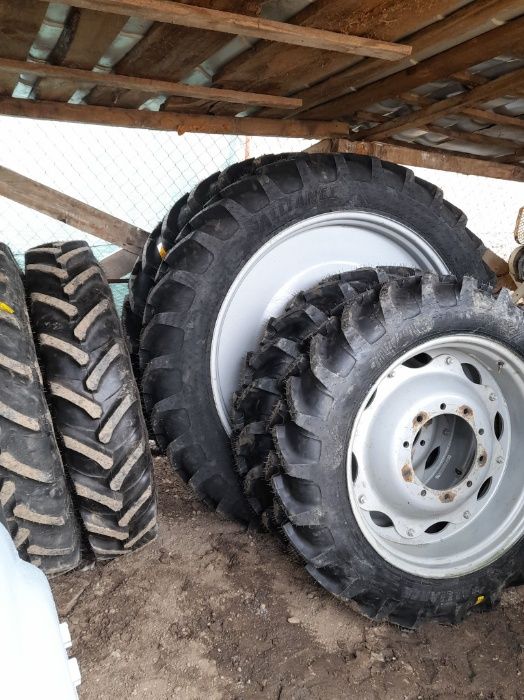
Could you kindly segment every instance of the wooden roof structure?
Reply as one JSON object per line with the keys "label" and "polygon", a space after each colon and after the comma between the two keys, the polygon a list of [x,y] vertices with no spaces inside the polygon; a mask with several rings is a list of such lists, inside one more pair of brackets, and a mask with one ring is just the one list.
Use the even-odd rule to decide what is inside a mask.
{"label": "wooden roof structure", "polygon": [[0,114],[25,117],[166,130],[333,139],[342,150],[372,153],[399,162],[524,181],[524,0],[186,0],[76,0],[71,4],[32,0],[0,0]]}

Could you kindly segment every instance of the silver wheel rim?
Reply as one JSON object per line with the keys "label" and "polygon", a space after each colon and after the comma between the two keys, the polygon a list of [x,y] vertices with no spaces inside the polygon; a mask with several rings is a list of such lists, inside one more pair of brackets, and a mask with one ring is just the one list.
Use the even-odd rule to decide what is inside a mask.
{"label": "silver wheel rim", "polygon": [[339,211],[313,216],[286,228],[273,237],[255,253],[242,269],[231,286],[218,314],[211,345],[211,381],[215,405],[224,429],[230,434],[230,413],[232,396],[237,387],[247,352],[256,346],[261,332],[268,319],[281,313],[287,303],[297,292],[309,288],[328,276],[360,267],[385,265],[406,266],[442,273],[449,272],[442,259],[433,248],[412,229],[380,214],[362,211]]}
{"label": "silver wheel rim", "polygon": [[521,537],[524,531],[524,492],[521,468],[524,428],[522,412],[524,385],[522,360],[505,346],[483,336],[449,335],[422,344],[392,364],[370,390],[358,413],[351,435],[348,454],[348,487],[353,512],[363,534],[376,551],[392,565],[409,573],[429,578],[450,578],[470,573],[497,559]]}

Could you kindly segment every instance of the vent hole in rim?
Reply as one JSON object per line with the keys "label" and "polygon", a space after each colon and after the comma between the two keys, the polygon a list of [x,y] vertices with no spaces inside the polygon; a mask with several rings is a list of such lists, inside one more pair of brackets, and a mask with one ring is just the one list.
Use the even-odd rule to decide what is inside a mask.
{"label": "vent hole in rim", "polygon": [[366,405],[364,410],[365,410],[370,407],[370,406],[373,402],[376,396],[377,391],[376,389],[370,397]]}
{"label": "vent hole in rim", "polygon": [[391,519],[385,513],[378,511],[370,511],[370,516],[374,524],[380,527],[393,527],[393,523]]}
{"label": "vent hole in rim", "polygon": [[449,525],[449,521],[439,521],[426,528],[425,532],[428,534],[435,534],[441,532]]}
{"label": "vent hole in rim", "polygon": [[423,367],[430,363],[433,358],[429,354],[425,353],[420,353],[405,361],[403,365],[409,368],[418,368]]}
{"label": "vent hole in rim", "polygon": [[498,412],[497,412],[494,419],[494,432],[497,439],[498,440],[499,440],[503,433],[504,427],[504,422],[502,417],[500,413]]}
{"label": "vent hole in rim", "polygon": [[477,494],[477,500],[479,500],[484,497],[490,488],[492,481],[492,477],[490,477],[484,481]]}
{"label": "vent hole in rim", "polygon": [[355,482],[357,478],[358,474],[358,462],[356,457],[354,453],[352,453],[351,466],[351,473],[353,482]]}
{"label": "vent hole in rim", "polygon": [[469,363],[462,363],[461,366],[464,373],[467,378],[472,382],[479,385],[482,383],[481,375],[477,368],[473,365]]}

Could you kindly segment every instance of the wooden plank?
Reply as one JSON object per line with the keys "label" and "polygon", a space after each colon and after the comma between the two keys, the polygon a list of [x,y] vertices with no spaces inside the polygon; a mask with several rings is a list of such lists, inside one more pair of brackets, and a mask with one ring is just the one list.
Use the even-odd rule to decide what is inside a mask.
{"label": "wooden plank", "polygon": [[[367,83],[362,87],[354,81],[344,83],[346,92],[352,87],[360,89],[315,108],[303,110],[303,115],[315,119],[333,118],[350,115],[359,110],[386,99],[392,98],[425,84],[446,78],[458,71],[463,70],[499,54],[510,55],[518,55],[524,43],[524,16],[522,16],[420,62],[395,74],[394,79],[389,76],[375,80],[377,74],[374,70],[362,78]],[[300,93],[303,98],[307,106],[308,96]]]}
{"label": "wooden plank", "polygon": [[524,182],[524,168],[516,165],[509,165],[474,157],[444,153],[421,147],[410,147],[388,143],[361,141],[352,141],[345,139],[336,139],[329,144],[333,152],[346,152],[377,157],[383,160],[413,167],[420,167],[494,178]]}
{"label": "wooden plank", "polygon": [[354,137],[360,140],[372,138],[373,140],[387,138],[405,129],[430,123],[438,117],[466,106],[487,100],[497,96],[510,95],[515,87],[524,84],[524,67],[468,91],[434,103],[409,114],[391,120],[385,123],[360,132]]}
{"label": "wooden plank", "polygon": [[[287,46],[261,41],[226,65],[217,73],[214,83],[215,87],[237,88],[241,85],[245,89],[282,94],[290,94],[306,89],[332,75],[357,63],[362,58],[337,53]],[[395,2],[380,0],[317,0],[288,20],[292,24],[307,27],[316,27],[333,31],[341,31],[341,27],[350,29],[353,33],[389,41],[397,41],[426,25],[438,20],[440,16],[464,4],[466,0],[429,0],[414,4],[412,0],[395,0]],[[231,114],[231,107],[227,105],[213,106],[213,113]],[[258,116],[270,116],[269,112]]]}
{"label": "wooden plank", "polygon": [[137,256],[128,250],[123,249],[111,254],[100,261],[100,264],[109,281],[119,280],[126,275],[130,273],[136,260]]}
{"label": "wooden plank", "polygon": [[[145,231],[76,199],[0,165],[0,195],[43,213],[57,220],[112,243],[119,245],[135,255],[140,255],[148,235]],[[16,100],[21,103],[26,100]]]}
{"label": "wooden plank", "polygon": [[[118,35],[127,21],[127,17],[112,15],[105,15],[101,13],[83,9],[78,11],[79,15],[71,42],[64,56],[60,62],[61,65],[79,69],[90,70],[95,66]],[[67,102],[74,90],[69,82],[62,83],[56,80],[49,80],[45,78],[39,81],[36,90],[36,99]],[[14,58],[8,54],[3,54],[9,57]]]}
{"label": "wooden plank", "polygon": [[[20,60],[25,60],[39,30],[47,9],[45,5],[28,0],[19,0],[15,2],[1,2],[0,7],[0,48],[2,55],[7,55]],[[18,76],[5,76],[0,76],[0,94],[11,95],[18,81]]]}
{"label": "wooden plank", "polygon": [[29,62],[0,58],[0,73],[8,73],[17,75],[23,72],[43,77],[53,78],[63,81],[74,83],[77,87],[95,85],[100,85],[112,88],[137,90],[145,93],[175,95],[199,99],[214,100],[259,106],[273,106],[288,109],[292,109],[301,106],[301,100],[277,96],[188,85],[181,83],[172,83],[167,81],[104,73],[39,63]]}
{"label": "wooden plank", "polygon": [[275,136],[310,139],[349,135],[349,125],[343,122],[330,122],[290,120],[276,120],[260,118],[240,118],[205,115],[179,114],[172,112],[159,112],[55,103],[0,97],[0,114],[21,117],[92,124],[171,131],[175,131],[181,134],[188,132],[245,135]]}
{"label": "wooden plank", "polygon": [[431,124],[420,127],[432,133],[441,135],[446,137],[450,140],[459,141],[490,147],[496,147],[501,149],[506,152],[511,154],[515,152],[519,142],[508,139],[490,135],[490,133],[461,131],[452,127],[443,127]]}
{"label": "wooden plank", "polygon": [[281,22],[203,7],[187,5],[169,0],[75,0],[75,6],[95,10],[128,16],[136,16],[160,22],[201,29],[251,37],[284,43],[344,53],[368,56],[394,61],[409,55],[411,51],[410,46],[312,28],[300,28],[285,22]]}
{"label": "wooden plank", "polygon": [[473,107],[465,107],[461,109],[461,113],[470,117],[473,119],[482,121],[488,124],[496,124],[517,127],[524,128],[524,118],[516,116],[505,115],[489,110],[481,109]]}
{"label": "wooden plank", "polygon": [[[522,3],[518,0],[476,0],[461,8],[462,3],[452,6],[448,3],[440,2],[433,6],[434,11],[441,12],[441,16],[422,24],[422,28],[415,26],[401,14],[402,26],[410,34],[399,36],[413,46],[411,58],[394,64],[388,64],[370,59],[362,60],[355,66],[350,65],[344,70],[340,70],[330,77],[326,71],[326,79],[317,81],[308,89],[290,93],[302,98],[308,110],[361,88],[366,85],[387,77],[435,55],[491,30],[496,26],[522,14]],[[276,112],[266,111],[259,116],[279,116]],[[424,3],[420,5],[428,10],[432,3]],[[395,26],[395,19],[390,16],[391,26]],[[413,3],[407,9],[413,11]]]}

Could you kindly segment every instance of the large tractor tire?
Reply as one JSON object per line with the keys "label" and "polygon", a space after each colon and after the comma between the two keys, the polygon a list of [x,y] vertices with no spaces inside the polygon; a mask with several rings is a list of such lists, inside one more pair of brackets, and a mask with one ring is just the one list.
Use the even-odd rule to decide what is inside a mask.
{"label": "large tractor tire", "polygon": [[524,316],[504,290],[497,298],[471,278],[439,277],[428,273],[386,283],[380,291],[371,290],[342,308],[324,333],[311,339],[308,361],[287,383],[284,395],[287,411],[283,424],[274,428],[275,448],[280,460],[272,482],[286,520],[283,530],[315,579],[333,594],[356,602],[367,616],[413,628],[426,619],[456,624],[472,610],[494,607],[506,586],[521,581],[524,568],[524,490],[521,471],[524,428]]}
{"label": "large tractor tire", "polygon": [[156,536],[156,506],[152,460],[138,393],[109,286],[89,247],[82,240],[34,247],[26,253],[26,284],[31,303],[31,318],[52,403],[55,425],[63,446],[63,459],[74,486],[78,508],[95,557],[106,559],[140,548]]}
{"label": "large tractor tire", "polygon": [[81,558],[80,533],[68,488],[67,481],[46,401],[26,307],[24,289],[18,266],[8,247],[0,243],[0,509],[7,527],[22,558],[37,565],[49,576],[76,568]]}
{"label": "large tractor tire", "polygon": [[227,514],[249,520],[250,510],[235,473],[229,441],[232,396],[239,383],[243,357],[257,342],[267,318],[279,314],[293,294],[333,274],[364,265],[399,265],[463,275],[468,272],[487,282],[492,276],[482,262],[484,246],[467,228],[464,214],[443,200],[440,189],[417,178],[405,168],[366,157],[326,154],[298,154],[257,168],[254,173],[233,183],[188,223],[183,234],[163,261],[146,307],[140,350],[144,400],[158,444],[168,450],[173,466],[205,500]]}
{"label": "large tractor tire", "polygon": [[263,525],[266,529],[279,532],[281,528],[280,511],[275,509],[271,479],[278,460],[273,450],[272,429],[282,421],[286,410],[282,395],[287,380],[297,372],[307,359],[307,352],[310,339],[325,328],[331,317],[341,305],[347,303],[366,290],[379,287],[392,277],[404,277],[414,273],[414,269],[382,267],[378,268],[361,268],[329,277],[311,289],[295,295],[281,315],[268,322],[258,347],[247,355],[241,386],[234,397],[232,444],[237,469],[240,476],[245,494],[254,511],[259,514]]}

